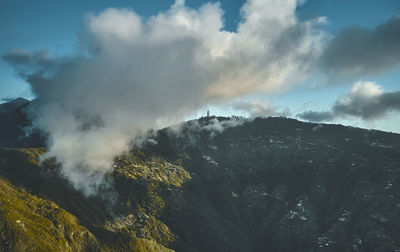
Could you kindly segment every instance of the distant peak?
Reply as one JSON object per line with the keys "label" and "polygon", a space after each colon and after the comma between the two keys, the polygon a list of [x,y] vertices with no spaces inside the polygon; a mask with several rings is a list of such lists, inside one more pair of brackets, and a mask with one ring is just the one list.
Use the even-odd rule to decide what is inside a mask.
{"label": "distant peak", "polygon": [[0,113],[11,113],[15,111],[17,109],[22,107],[23,106],[27,105],[29,102],[29,100],[20,97],[13,100],[0,104]]}

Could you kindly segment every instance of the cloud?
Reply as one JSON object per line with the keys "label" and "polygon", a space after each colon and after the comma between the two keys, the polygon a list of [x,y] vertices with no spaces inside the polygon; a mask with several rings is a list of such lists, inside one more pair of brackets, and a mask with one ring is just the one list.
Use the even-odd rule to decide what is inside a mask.
{"label": "cloud", "polygon": [[235,110],[243,111],[249,113],[251,117],[259,117],[278,116],[282,116],[286,117],[290,115],[290,112],[288,108],[279,111],[279,108],[278,108],[267,102],[259,100],[254,100],[256,101],[242,102],[237,102],[233,103],[232,108]]}
{"label": "cloud", "polygon": [[335,117],[333,113],[329,111],[323,111],[321,112],[317,111],[313,111],[309,110],[301,113],[297,115],[300,118],[308,121],[315,122],[332,121],[334,118]]}
{"label": "cloud", "polygon": [[82,190],[88,195],[95,193],[102,184],[104,175],[112,171],[113,157],[129,149],[133,140],[150,128],[160,128],[177,122],[204,106],[218,104],[234,98],[257,92],[273,92],[285,90],[306,78],[320,53],[323,34],[319,29],[320,19],[301,22],[296,18],[296,0],[248,0],[242,8],[242,19],[236,32],[224,31],[223,12],[218,3],[206,3],[198,9],[190,9],[180,0],[168,10],[146,20],[130,9],[107,9],[100,13],[86,15],[80,38],[82,52],[62,58],[52,58],[45,51],[31,52],[20,49],[11,49],[3,58],[15,67],[18,72],[29,82],[36,97],[30,108],[30,115],[33,119],[34,126],[49,134],[48,156],[55,156],[62,165],[62,171],[75,187]]}
{"label": "cloud", "polygon": [[9,49],[7,53],[3,55],[3,59],[14,65],[18,66],[23,65],[29,65],[33,66],[44,65],[49,62],[50,58],[48,52],[44,50],[33,52],[17,47],[13,47]]}
{"label": "cloud", "polygon": [[183,140],[184,146],[197,147],[202,144],[205,136],[207,136],[211,139],[223,133],[226,129],[237,127],[242,125],[248,122],[251,122],[255,118],[247,118],[234,116],[232,117],[218,117],[212,116],[210,117],[204,117],[199,120],[193,120],[183,123],[177,124],[167,128],[167,133],[171,136]]}
{"label": "cloud", "polygon": [[353,86],[349,94],[342,96],[336,103],[333,108],[333,111],[338,115],[348,115],[361,117],[363,119],[367,120],[374,119],[378,119],[384,116],[391,111],[400,111],[400,92],[390,92],[384,91],[382,87],[373,82],[356,82]]}
{"label": "cloud", "polygon": [[330,83],[334,83],[352,80],[362,77],[374,75],[386,72],[400,65],[400,17],[393,17],[386,22],[371,30],[366,28],[356,27],[351,27],[344,29],[331,40],[322,54],[319,64],[321,69],[328,77]]}
{"label": "cloud", "polygon": [[380,86],[374,82],[360,81],[354,84],[349,93],[342,96],[338,99],[330,111],[320,112],[310,111],[299,114],[298,117],[310,121],[329,121],[337,118],[351,116],[360,118],[367,121],[371,121],[382,118],[392,111],[400,111],[400,91],[392,92],[386,91]]}
{"label": "cloud", "polygon": [[61,64],[62,59],[56,59],[58,60],[52,58],[48,51],[44,50],[34,51],[30,51],[17,47],[11,47],[3,56],[2,54],[2,59],[13,65],[16,71],[21,77],[26,78],[31,74],[42,73],[46,72],[48,74],[52,73],[57,66]]}
{"label": "cloud", "polygon": [[221,120],[221,122],[218,118],[214,118],[208,121],[206,125],[201,125],[201,130],[206,130],[210,132],[210,136],[213,137],[221,133],[225,130],[229,128],[236,127],[241,125],[248,121],[249,120],[247,120],[243,118],[233,117],[226,120]]}

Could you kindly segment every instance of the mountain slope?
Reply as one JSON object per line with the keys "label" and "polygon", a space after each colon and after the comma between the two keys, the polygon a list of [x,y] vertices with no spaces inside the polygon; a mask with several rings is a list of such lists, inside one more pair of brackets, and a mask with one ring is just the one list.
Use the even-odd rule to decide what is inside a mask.
{"label": "mountain slope", "polygon": [[[206,131],[199,135],[195,146],[179,147],[175,149],[154,147],[156,153],[163,153],[166,158],[173,158],[186,150],[189,157],[183,165],[193,176],[192,183],[196,180],[199,186],[191,190],[204,193],[215,211],[239,228],[250,239],[251,249],[255,251],[265,250],[272,251],[308,251],[312,249],[352,250],[356,251],[373,250],[391,251],[400,248],[399,240],[400,220],[400,184],[400,135],[376,131],[370,131],[337,125],[317,125],[284,118],[268,118],[246,123],[240,126],[227,129],[221,134],[210,139]],[[166,138],[164,146],[170,146],[177,142],[188,143],[184,136],[180,135],[174,140]],[[196,134],[190,131],[190,124],[186,135],[192,139]],[[159,137],[159,145],[163,147],[163,137]]]}
{"label": "mountain slope", "polygon": [[[210,117],[183,123],[178,131],[171,128],[160,130],[141,148],[115,158],[113,173],[107,175],[109,185],[98,196],[87,198],[71,187],[67,181],[58,175],[58,166],[54,158],[38,163],[38,159],[46,150],[42,148],[0,148],[0,185],[2,189],[0,222],[2,226],[0,250],[31,251],[33,244],[40,244],[39,252],[56,248],[77,251],[169,251],[168,247],[177,251],[397,251],[400,247],[400,135],[341,126],[305,123],[285,118],[259,118],[251,121],[234,118],[218,118]],[[86,234],[81,236],[70,236],[75,231]],[[37,234],[32,232],[35,228],[39,230]],[[18,243],[18,238],[26,242]]]}
{"label": "mountain slope", "polygon": [[[136,185],[131,182],[132,186],[139,190],[142,190],[135,204],[143,204],[128,207],[121,202],[113,203],[100,197],[92,198],[86,198],[81,193],[76,191],[63,179],[57,175],[57,166],[53,160],[47,160],[39,164],[38,159],[40,155],[44,153],[44,149],[0,149],[0,181],[3,190],[2,199],[5,203],[1,204],[2,215],[0,219],[4,222],[0,250],[22,251],[52,251],[60,249],[64,251],[122,251],[126,250],[141,251],[170,251],[157,242],[168,244],[173,236],[166,226],[152,215],[149,220],[142,220],[145,211],[156,211],[159,207],[157,196],[150,190],[146,192],[148,184],[140,182]],[[116,180],[120,181],[121,190],[126,189],[123,185],[130,178],[129,168],[125,168],[122,173],[116,170]],[[64,240],[58,237],[56,231],[60,232],[59,222],[65,227]],[[116,192],[103,192],[109,196],[117,196]],[[85,239],[72,236],[77,233],[82,233]],[[176,175],[177,179],[170,182],[178,183],[180,175]],[[145,235],[137,235],[136,232],[145,232]],[[65,248],[61,246],[66,238]],[[41,233],[35,232],[42,227]],[[21,231],[20,225],[26,225]],[[20,240],[29,242],[18,243]],[[121,163],[126,158],[120,158]],[[138,174],[138,181],[142,176]],[[113,207],[121,210],[112,210]]]}
{"label": "mountain slope", "polygon": [[59,207],[53,202],[41,199],[31,195],[22,189],[17,189],[4,179],[0,179],[0,245],[1,251],[89,251],[100,250],[100,247],[95,237],[88,230],[81,226],[76,218]]}

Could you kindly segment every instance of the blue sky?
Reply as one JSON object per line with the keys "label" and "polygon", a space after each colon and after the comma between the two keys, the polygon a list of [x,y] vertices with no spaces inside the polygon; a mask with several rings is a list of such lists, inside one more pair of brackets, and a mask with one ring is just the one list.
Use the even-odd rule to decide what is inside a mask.
{"label": "blue sky", "polygon": [[[78,42],[78,34],[82,27],[82,21],[85,14],[90,13],[97,14],[110,7],[121,7],[130,8],[143,17],[146,18],[168,9],[174,2],[165,0],[161,1],[107,0],[65,1],[43,0],[30,1],[14,0],[0,0],[0,54],[4,55],[11,47],[15,46],[28,50],[47,50],[54,56],[63,56],[72,54],[77,50]],[[327,17],[327,22],[322,29],[333,38],[345,27],[357,26],[372,29],[385,22],[390,18],[400,14],[400,1],[396,0],[309,0],[297,7],[296,14],[299,20],[307,20],[322,16]],[[321,80],[317,77],[312,76],[305,81],[297,84],[287,91],[270,94],[254,94],[246,99],[266,100],[280,108],[289,108],[293,116],[305,110],[329,110],[339,97],[347,93],[356,80],[344,81],[336,85],[320,85]],[[28,84],[17,75],[10,64],[2,60],[0,64],[0,99],[19,97],[31,98],[33,97]],[[376,82],[386,90],[394,92],[399,90],[400,70],[398,65],[386,71],[369,76],[360,76],[358,80]],[[394,113],[393,115],[371,122],[366,123],[362,120],[354,119],[339,119],[334,121],[364,127],[369,127],[400,132],[400,122],[398,114]],[[245,1],[221,0],[221,7],[224,11],[225,29],[229,31],[235,31],[242,18],[240,14],[240,8]],[[222,114],[241,113],[228,108],[211,106],[213,113]],[[209,1],[187,0],[186,5],[193,8],[197,8]]]}

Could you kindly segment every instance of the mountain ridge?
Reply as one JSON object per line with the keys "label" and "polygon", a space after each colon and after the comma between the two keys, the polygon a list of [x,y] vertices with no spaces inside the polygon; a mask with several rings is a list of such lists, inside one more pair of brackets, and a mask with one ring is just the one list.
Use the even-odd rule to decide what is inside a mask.
{"label": "mountain ridge", "polygon": [[[111,187],[106,188],[96,196],[87,198],[81,192],[74,190],[67,180],[59,176],[58,168],[55,158],[38,162],[40,156],[46,152],[46,148],[0,148],[0,182],[10,193],[1,198],[0,211],[0,221],[12,224],[3,225],[0,245],[2,250],[19,251],[35,251],[34,240],[63,234],[68,245],[53,238],[35,249],[42,251],[49,247],[73,248],[77,251],[168,251],[172,249],[178,251],[374,251],[395,251],[399,248],[400,212],[400,134],[335,125],[307,123],[285,118],[259,118],[235,123],[239,118],[208,117],[183,123],[179,130],[167,128],[155,132],[143,145],[115,158],[113,172],[106,175]],[[7,204],[8,200],[19,202],[28,217],[31,210],[42,220],[37,223],[53,223],[53,228],[36,236],[24,230],[22,223],[28,231],[35,227],[35,222],[7,216],[17,216],[18,210]],[[22,245],[8,246],[16,243],[15,232],[27,241]],[[71,235],[76,229],[88,234],[74,240]],[[55,220],[64,218],[64,229],[58,230]],[[28,208],[29,202],[49,202]],[[214,126],[223,124],[227,126],[221,131],[216,131]]]}

